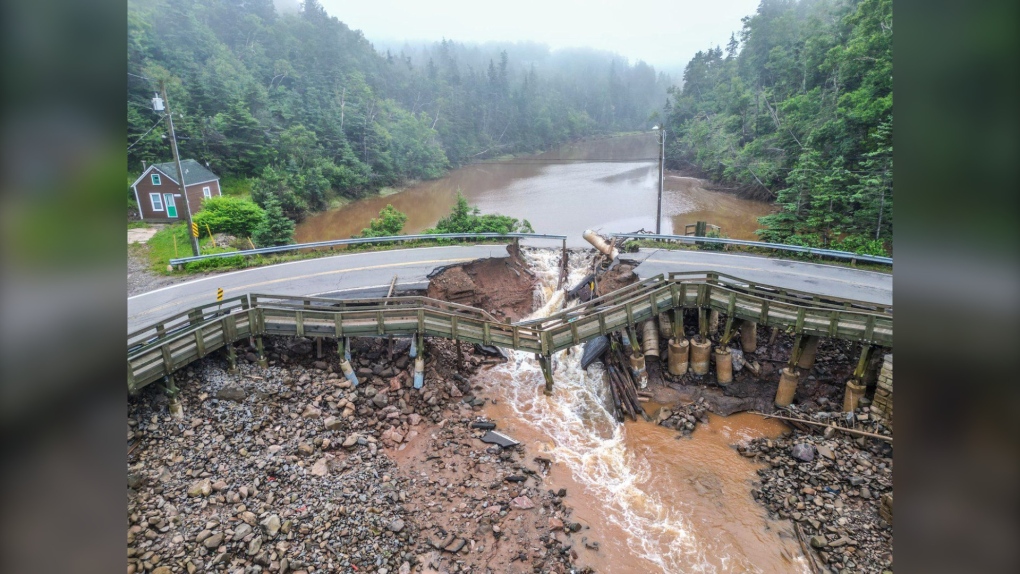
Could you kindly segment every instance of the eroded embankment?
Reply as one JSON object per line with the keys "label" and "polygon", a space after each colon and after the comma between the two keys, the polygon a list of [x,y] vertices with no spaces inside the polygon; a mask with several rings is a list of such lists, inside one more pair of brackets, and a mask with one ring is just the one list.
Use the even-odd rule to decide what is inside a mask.
{"label": "eroded embankment", "polygon": [[428,297],[475,307],[487,311],[499,320],[518,321],[532,312],[535,299],[534,294],[537,281],[534,274],[523,259],[519,250],[510,244],[507,258],[489,258],[443,268],[430,275],[430,282],[426,292]]}

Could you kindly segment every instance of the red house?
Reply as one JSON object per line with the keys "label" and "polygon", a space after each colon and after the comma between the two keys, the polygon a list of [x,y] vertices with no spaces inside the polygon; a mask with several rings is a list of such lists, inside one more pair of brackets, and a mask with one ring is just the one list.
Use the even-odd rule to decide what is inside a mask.
{"label": "red house", "polygon": [[[147,168],[132,185],[142,220],[158,222],[173,222],[186,220],[184,197],[182,197],[175,164],[172,162],[154,164]],[[221,195],[219,177],[193,159],[181,160],[188,200],[192,214],[199,212],[205,199]]]}

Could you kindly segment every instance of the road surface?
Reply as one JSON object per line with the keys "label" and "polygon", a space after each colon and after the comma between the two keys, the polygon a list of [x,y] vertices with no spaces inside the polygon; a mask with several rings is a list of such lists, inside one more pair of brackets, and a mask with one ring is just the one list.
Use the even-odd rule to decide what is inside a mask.
{"label": "road surface", "polygon": [[164,318],[202,304],[215,301],[217,288],[224,288],[224,298],[250,293],[261,293],[278,295],[339,296],[357,290],[361,296],[384,296],[393,276],[397,274],[399,286],[406,289],[427,286],[426,276],[437,268],[489,257],[507,257],[506,245],[432,247],[357,253],[297,261],[214,275],[157,289],[128,298],[128,333]]}
{"label": "road surface", "polygon": [[641,279],[673,271],[701,271],[710,270],[738,277],[753,282],[823,295],[856,300],[892,307],[893,277],[891,273],[868,271],[845,267],[779,259],[772,259],[758,256],[682,250],[642,249],[637,254],[625,254],[620,258],[629,258],[642,262],[634,271]]}
{"label": "road surface", "polygon": [[[345,295],[382,296],[395,274],[402,289],[424,288],[427,284],[427,275],[437,268],[482,258],[507,256],[506,245],[432,247],[358,253],[298,261],[214,275],[157,289],[128,298],[128,333],[200,304],[214,301],[217,289],[223,288],[225,297],[254,293],[340,297]],[[849,268],[760,257],[709,252],[642,249],[637,253],[622,256],[642,263],[635,270],[641,279],[671,271],[717,271],[758,283],[887,305],[892,305],[892,275]]]}

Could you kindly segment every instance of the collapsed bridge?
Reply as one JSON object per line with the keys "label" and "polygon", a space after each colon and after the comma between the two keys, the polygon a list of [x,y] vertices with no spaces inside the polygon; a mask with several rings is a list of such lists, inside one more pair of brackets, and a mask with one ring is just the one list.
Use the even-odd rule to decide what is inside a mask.
{"label": "collapsed bridge", "polygon": [[346,300],[257,294],[247,294],[199,306],[128,334],[128,392],[133,393],[160,380],[172,396],[176,394],[174,374],[187,365],[224,348],[232,367],[237,363],[233,342],[254,338],[260,364],[266,365],[262,341],[264,335],[300,336],[334,340],[343,356],[346,337],[412,336],[421,350],[425,335],[523,351],[538,354],[546,379],[546,392],[552,392],[551,354],[603,335],[635,327],[666,312],[674,313],[673,327],[682,336],[682,311],[697,310],[700,333],[704,336],[710,312],[726,315],[726,341],[736,320],[780,329],[796,336],[795,355],[813,338],[826,337],[861,343],[861,363],[872,346],[892,347],[893,335],[892,309],[881,305],[770,286],[715,272],[695,271],[659,274],[542,319],[511,323],[501,322],[483,310],[420,296]]}

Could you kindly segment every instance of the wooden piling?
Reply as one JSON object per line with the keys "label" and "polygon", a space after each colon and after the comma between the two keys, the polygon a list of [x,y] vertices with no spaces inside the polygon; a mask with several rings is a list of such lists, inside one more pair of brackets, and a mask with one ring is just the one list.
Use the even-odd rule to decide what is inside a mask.
{"label": "wooden piling", "polygon": [[547,395],[551,395],[553,390],[553,381],[551,359],[551,355],[539,355],[538,358],[545,380],[545,386],[544,393]]}

